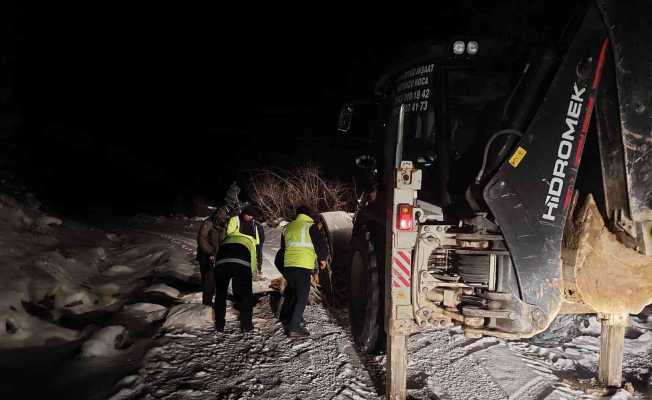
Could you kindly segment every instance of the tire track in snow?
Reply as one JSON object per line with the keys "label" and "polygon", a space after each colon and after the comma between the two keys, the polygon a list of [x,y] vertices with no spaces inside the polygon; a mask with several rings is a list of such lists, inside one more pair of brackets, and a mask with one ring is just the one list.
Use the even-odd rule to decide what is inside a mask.
{"label": "tire track in snow", "polygon": [[[186,397],[203,398],[318,399],[345,398],[366,399],[377,398],[369,374],[363,369],[347,369],[341,367],[343,362],[351,365],[352,361],[347,354],[338,351],[341,342],[350,342],[351,338],[332,321],[325,310],[318,306],[310,306],[306,313],[307,328],[314,334],[306,340],[292,340],[285,337],[279,325],[275,323],[268,304],[265,299],[255,308],[255,317],[263,321],[256,325],[254,334],[240,334],[237,329],[237,321],[227,321],[227,333],[215,334],[209,330],[193,332],[198,338],[172,338],[157,351],[148,357],[140,373],[149,395],[165,399],[176,399],[181,390]],[[200,382],[193,376],[202,371],[206,372]],[[166,368],[166,365],[184,365],[185,369]],[[189,366],[193,367],[191,371],[186,371]]]}

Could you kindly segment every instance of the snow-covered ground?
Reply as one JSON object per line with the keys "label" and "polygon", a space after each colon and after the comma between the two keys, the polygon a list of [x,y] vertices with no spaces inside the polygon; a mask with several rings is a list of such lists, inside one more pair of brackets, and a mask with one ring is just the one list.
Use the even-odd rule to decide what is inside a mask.
{"label": "snow-covered ground", "polygon": [[[251,334],[240,335],[234,313],[225,333],[216,335],[209,327],[177,330],[166,333],[168,341],[149,352],[131,387],[122,389],[114,398],[119,399],[144,398],[180,399],[185,398],[213,399],[373,399],[382,398],[385,356],[361,356],[353,347],[344,313],[333,313],[320,306],[309,306],[306,315],[307,327],[312,334],[307,340],[291,340],[285,337],[279,324],[274,321],[268,302],[263,299],[255,309],[255,331]],[[600,399],[595,379],[599,341],[596,320],[575,318],[556,321],[577,328],[577,336],[564,338],[564,343],[557,343],[553,340],[536,344],[528,341],[508,343],[494,338],[466,339],[459,329],[424,332],[411,337],[409,343],[410,358],[408,376],[409,399]],[[649,390],[649,372],[652,335],[648,327],[648,331],[636,339],[627,340],[627,354],[625,358],[625,378],[634,381],[639,390]],[[650,395],[638,392],[634,398],[622,389],[610,399],[646,398]],[[583,328],[584,321],[589,321],[589,328]]]}
{"label": "snow-covered ground", "polygon": [[[371,399],[382,398],[384,391],[384,356],[365,356],[356,352],[349,330],[347,311],[329,309],[319,305],[309,306],[306,312],[307,329],[313,334],[306,340],[287,339],[272,314],[268,296],[261,297],[254,311],[255,332],[243,335],[239,332],[236,311],[229,309],[226,333],[214,334],[209,320],[203,326],[187,328],[178,323],[164,332],[159,345],[149,351],[140,370],[131,379],[131,384],[120,388],[114,399],[158,398],[171,399],[193,398],[205,399]],[[530,340],[509,342],[494,338],[466,339],[459,328],[419,333],[410,337],[408,383],[409,399],[598,399],[603,395],[596,382],[600,326],[595,316],[563,316],[558,318],[548,332]],[[624,369],[625,381],[632,382],[638,390],[633,396],[623,390],[607,397],[612,399],[647,398],[651,396],[652,334],[652,309],[647,314],[633,317],[627,336]],[[278,247],[281,230],[268,228],[263,271],[275,278],[277,273],[271,262]],[[165,231],[167,237],[178,242],[183,235],[192,240],[196,228],[182,230],[174,221],[167,221],[154,230]]]}
{"label": "snow-covered ground", "polygon": [[[288,340],[272,315],[268,285],[278,274],[272,263],[280,238],[280,229],[268,228],[263,269],[265,280],[254,282],[259,301],[254,310],[254,332],[240,334],[235,310],[229,308],[226,333],[213,333],[211,309],[201,305],[198,271],[193,259],[199,221],[183,218],[133,218],[102,230],[47,216],[35,203],[2,195],[0,199],[0,370],[0,398],[63,397],[67,398],[116,399],[380,399],[384,392],[384,355],[366,356],[357,353],[349,332],[347,312],[316,305],[307,308],[305,317],[310,339]],[[414,399],[600,399],[595,378],[599,346],[599,322],[592,316],[566,316],[558,318],[549,331],[530,340],[508,342],[494,338],[466,339],[458,328],[418,333],[409,339],[408,395]],[[632,319],[627,332],[624,375],[637,391],[633,396],[623,390],[609,396],[614,399],[652,398],[652,309]]]}

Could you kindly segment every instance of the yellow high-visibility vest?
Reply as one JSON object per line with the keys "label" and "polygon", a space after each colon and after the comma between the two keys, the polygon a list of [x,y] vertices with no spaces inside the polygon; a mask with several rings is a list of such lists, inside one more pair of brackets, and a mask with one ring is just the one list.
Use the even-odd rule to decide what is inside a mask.
{"label": "yellow high-visibility vest", "polygon": [[[240,230],[240,224],[238,215],[230,218],[227,227],[226,236],[222,244],[237,243],[243,245],[249,250],[250,256],[250,264],[253,275],[257,272],[257,256],[256,247],[260,242],[258,232],[254,224],[255,237],[241,233]],[[232,261],[236,262],[242,260],[221,260],[217,263],[228,261]]]}
{"label": "yellow high-visibility vest", "polygon": [[315,269],[317,257],[309,232],[310,228],[314,223],[313,219],[303,214],[299,214],[296,219],[287,225],[284,234],[285,251],[284,256],[284,267],[296,267],[310,269]]}

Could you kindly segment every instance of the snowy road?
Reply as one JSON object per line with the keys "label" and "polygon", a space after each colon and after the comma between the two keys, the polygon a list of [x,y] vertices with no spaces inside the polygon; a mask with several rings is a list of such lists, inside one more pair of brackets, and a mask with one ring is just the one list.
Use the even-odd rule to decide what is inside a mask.
{"label": "snowy road", "polygon": [[[209,326],[181,328],[168,331],[155,348],[148,353],[138,374],[124,380],[129,383],[120,385],[114,399],[216,399],[381,399],[384,392],[384,356],[362,356],[356,352],[349,332],[346,311],[330,310],[320,306],[308,306],[305,317],[311,337],[303,340],[290,340],[284,336],[281,327],[274,319],[267,296],[262,296],[254,311],[255,332],[243,335],[238,331],[236,312],[229,308],[226,334],[215,334]],[[595,379],[599,346],[599,324],[595,317],[565,316],[557,319],[549,332],[527,341],[508,342],[494,338],[468,339],[457,329],[424,332],[412,336],[409,341],[408,395],[412,399],[534,399],[539,400],[600,398]],[[633,397],[623,389],[609,397],[615,399],[646,398],[650,396],[650,365],[652,361],[652,317],[648,314],[634,318],[626,339],[625,380],[633,383],[637,391]],[[157,231],[176,245],[193,244],[195,228],[168,226]],[[276,272],[270,261],[278,246],[279,230],[269,228],[264,271],[272,274]]]}
{"label": "snowy road", "polygon": [[[254,310],[254,332],[242,335],[239,331],[236,312],[229,308],[226,333],[214,334],[211,309],[201,304],[199,271],[194,259],[199,221],[174,217],[138,217],[121,220],[101,230],[92,226],[51,217],[25,199],[26,205],[0,192],[0,310],[0,398],[133,399],[376,399],[384,397],[385,356],[361,356],[353,346],[346,310],[309,305],[305,317],[311,338],[288,340],[271,312],[269,283],[279,275],[272,260],[279,246],[280,229],[268,227],[263,269],[265,279],[254,282],[259,301]],[[529,340],[508,342],[493,338],[467,339],[458,328],[418,333],[410,337],[407,386],[409,399],[465,400],[470,399],[598,399],[597,380],[600,325],[594,316],[566,316],[556,319],[548,331]],[[632,317],[625,339],[624,382],[630,382],[634,396],[621,389],[609,399],[652,398],[652,307],[642,315]]]}
{"label": "snowy road", "polygon": [[225,334],[215,334],[210,328],[185,332],[193,336],[175,334],[166,344],[151,351],[140,374],[140,384],[134,389],[142,395],[146,393],[156,398],[177,399],[187,398],[224,399],[259,399],[376,398],[373,377],[375,373],[368,371],[352,347],[350,338],[344,329],[335,323],[324,308],[312,306],[306,315],[307,327],[314,334],[307,340],[290,340],[283,334],[281,326],[275,322],[267,301],[263,300],[256,308],[254,318],[255,330],[251,333],[241,335],[232,312]]}
{"label": "snowy road", "polygon": [[[384,356],[362,357],[355,351],[344,320],[328,313],[323,307],[311,306],[306,314],[307,326],[313,335],[307,340],[290,340],[283,335],[280,325],[276,324],[266,301],[262,301],[255,309],[255,329],[252,334],[240,335],[233,313],[225,334],[215,334],[210,328],[172,333],[167,343],[149,352],[135,388],[127,389],[114,398],[213,399],[375,399],[383,396]],[[594,336],[579,336],[565,345],[548,348],[523,342],[508,343],[494,338],[468,340],[457,330],[423,332],[411,337],[408,379],[409,399],[584,399],[599,398],[585,394],[595,384],[593,363],[597,362],[598,338]],[[631,377],[639,373],[648,377],[650,337],[649,331],[647,336],[631,342],[626,360],[626,373]],[[648,348],[646,353],[631,352],[638,346]],[[629,398],[622,390],[616,398]]]}

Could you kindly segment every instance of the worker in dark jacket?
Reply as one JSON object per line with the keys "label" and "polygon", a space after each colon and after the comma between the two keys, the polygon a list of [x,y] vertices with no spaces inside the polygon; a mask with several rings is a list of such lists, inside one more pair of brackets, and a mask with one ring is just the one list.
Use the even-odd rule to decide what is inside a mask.
{"label": "worker in dark jacket", "polygon": [[279,251],[283,258],[283,274],[287,282],[284,294],[284,301],[280,314],[280,318],[289,337],[302,337],[309,336],[309,333],[302,324],[304,311],[309,299],[311,276],[316,270],[317,264],[321,268],[325,268],[328,255],[328,247],[315,221],[315,213],[307,207],[301,206],[296,209],[296,217],[291,223],[287,225],[281,239],[281,247]]}
{"label": "worker in dark jacket", "polygon": [[222,207],[210,213],[212,214],[203,221],[200,227],[197,239],[198,245],[196,258],[200,266],[200,270],[203,294],[202,301],[204,305],[212,305],[212,301],[215,290],[213,272],[213,267],[220,244],[220,242],[224,239],[226,230],[226,224],[228,217],[228,208]]}
{"label": "worker in dark jacket", "polygon": [[233,278],[233,294],[239,299],[240,323],[241,331],[246,332],[253,330],[252,317],[253,300],[252,285],[252,277],[256,275],[257,269],[257,247],[260,243],[260,235],[254,222],[255,208],[248,206],[237,216],[230,218],[226,231],[226,237],[220,246],[214,270],[214,274],[216,290],[214,307],[215,313],[215,329],[223,332],[225,325],[226,302],[229,283]]}

